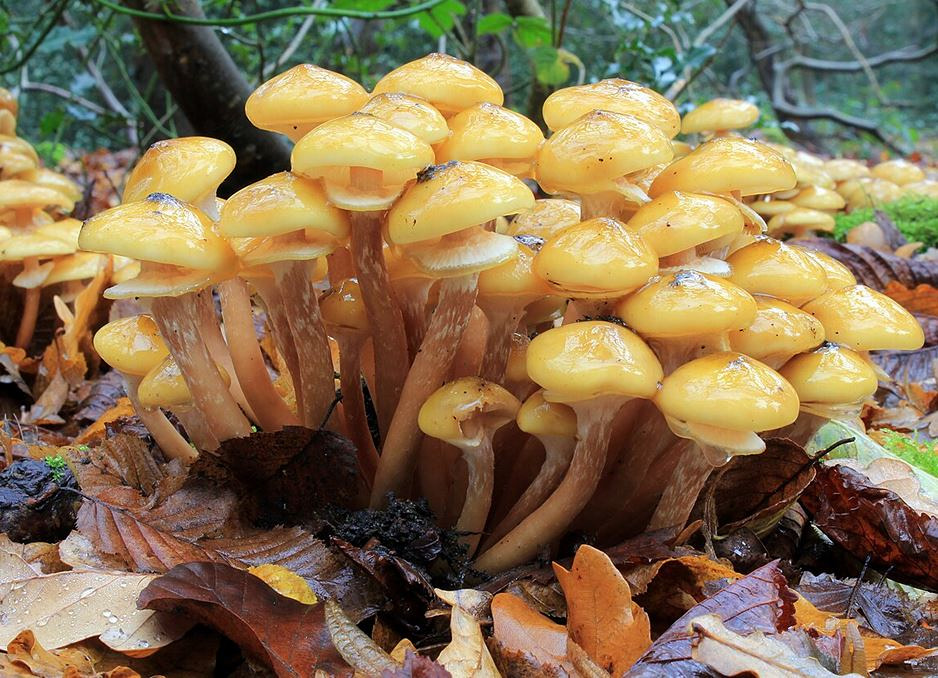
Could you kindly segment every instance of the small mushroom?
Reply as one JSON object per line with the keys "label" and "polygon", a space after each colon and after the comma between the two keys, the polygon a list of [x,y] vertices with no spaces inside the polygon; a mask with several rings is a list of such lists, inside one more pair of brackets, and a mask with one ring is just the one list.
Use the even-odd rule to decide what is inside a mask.
{"label": "small mushroom", "polygon": [[824,326],[810,314],[783,301],[765,296],[755,295],[757,310],[754,320],[747,326],[730,333],[729,338],[731,350],[747,355],[764,363],[776,370],[797,354],[810,351],[821,345],[825,337]]}
{"label": "small mushroom", "polygon": [[717,137],[727,136],[728,131],[750,127],[756,122],[759,116],[759,108],[748,101],[734,99],[716,98],[701,104],[684,115],[681,125],[681,134],[689,134],[711,132]]}
{"label": "small mushroom", "polygon": [[634,116],[653,126],[671,139],[680,131],[680,117],[673,103],[662,95],[640,84],[619,78],[612,78],[593,83],[562,88],[552,93],[543,103],[543,117],[549,129],[556,132],[568,126],[582,116],[596,110],[602,110]]}

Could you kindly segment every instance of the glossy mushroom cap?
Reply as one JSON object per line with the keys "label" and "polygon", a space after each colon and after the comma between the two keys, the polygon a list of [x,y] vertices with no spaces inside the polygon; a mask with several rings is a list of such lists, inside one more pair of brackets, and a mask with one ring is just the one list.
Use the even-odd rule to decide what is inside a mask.
{"label": "glossy mushroom cap", "polygon": [[73,202],[78,202],[82,197],[82,192],[78,185],[66,176],[58,172],[45,168],[37,168],[28,170],[17,175],[17,178],[41,186],[53,189],[64,195]]}
{"label": "glossy mushroom cap", "polygon": [[864,176],[870,176],[870,169],[864,164],[858,161],[850,159],[835,158],[825,162],[824,168],[827,173],[834,181],[839,182],[857,178]]}
{"label": "glossy mushroom cap", "polygon": [[800,249],[770,238],[758,237],[754,242],[732,253],[726,260],[731,268],[730,280],[751,293],[775,297],[799,306],[823,294],[827,288],[826,277],[822,268]]}
{"label": "glossy mushroom cap", "polygon": [[828,284],[828,291],[836,291],[848,287],[856,285],[857,281],[852,271],[843,264],[825,253],[811,249],[805,248],[800,250],[817,263],[824,271]]}
{"label": "glossy mushroom cap", "polygon": [[380,79],[373,89],[374,95],[392,92],[400,92],[421,97],[427,100],[445,116],[449,117],[478,103],[487,102],[499,105],[504,104],[504,94],[496,81],[480,70],[467,62],[445,54],[433,53],[398,67]]}
{"label": "glossy mushroom cap", "polygon": [[261,129],[282,133],[295,142],[308,132],[325,121],[352,113],[363,105],[368,99],[368,94],[362,86],[346,76],[309,64],[300,64],[266,81],[249,96],[245,106],[245,113],[252,124]]}
{"label": "glossy mushroom cap", "polygon": [[574,201],[561,199],[541,199],[536,201],[531,209],[520,213],[510,222],[506,234],[514,236],[525,235],[537,237],[547,240],[568,227],[580,222],[580,205]]}
{"label": "glossy mushroom cap", "polygon": [[558,436],[572,439],[577,434],[577,419],[574,410],[560,402],[549,402],[544,399],[543,390],[538,390],[526,399],[517,412],[516,423],[521,431],[537,436]]}
{"label": "glossy mushroom cap", "polygon": [[847,210],[850,211],[867,207],[873,207],[897,200],[902,197],[903,191],[901,187],[890,181],[873,177],[862,177],[858,179],[849,180],[838,186],[838,192],[845,198]]}
{"label": "glossy mushroom cap", "polygon": [[905,160],[899,159],[885,161],[874,166],[871,171],[872,176],[878,178],[886,180],[900,186],[925,179],[925,175],[921,168],[914,164]]}
{"label": "glossy mushroom cap", "polygon": [[444,140],[451,133],[445,119],[439,111],[423,98],[397,92],[374,95],[357,112],[368,114],[409,132],[429,144],[435,144]]}
{"label": "glossy mushroom cap", "polygon": [[93,341],[95,350],[105,362],[115,369],[125,374],[144,376],[160,364],[170,354],[153,319],[147,315],[138,315],[123,318],[106,324],[95,333]]}
{"label": "glossy mushroom cap", "polygon": [[[297,174],[311,178],[321,178],[329,200],[338,207],[354,211],[369,211],[387,209],[402,191],[405,183],[415,178],[419,171],[433,163],[435,154],[428,144],[405,130],[366,114],[356,113],[324,122],[298,141],[292,152],[292,169]],[[381,175],[374,185],[361,187],[355,183],[352,170],[360,168],[370,170]]]}
{"label": "glossy mushroom cap", "polygon": [[664,276],[655,280],[617,303],[615,313],[625,321],[627,325],[644,337],[653,338],[672,338],[714,334],[748,327],[756,317],[756,302],[748,292],[723,279],[690,270]]}
{"label": "glossy mushroom cap", "polygon": [[534,253],[527,247],[522,245],[518,247],[516,256],[504,263],[481,272],[479,276],[478,287],[479,300],[495,298],[513,300],[520,303],[531,301],[550,294],[552,290],[533,270]]}
{"label": "glossy mushroom cap", "polygon": [[33,257],[40,258],[48,258],[70,254],[75,252],[75,246],[53,235],[46,234],[39,231],[32,230],[27,232],[15,233],[5,240],[0,241],[0,262],[13,261],[20,261],[24,259]]}
{"label": "glossy mushroom cap", "polygon": [[655,354],[636,334],[617,324],[603,321],[583,321],[550,329],[533,338],[527,350],[526,364],[529,377],[544,389],[544,398],[551,402],[572,403],[606,395],[647,398],[653,397],[663,376],[662,368]]}
{"label": "glossy mushroom cap", "polygon": [[183,137],[156,142],[145,152],[131,172],[126,182],[122,199],[126,203],[140,201],[154,193],[169,194],[183,202],[198,205],[207,198],[213,197],[218,187],[236,166],[235,151],[225,142],[213,138],[197,137]]}
{"label": "glossy mushroom cap", "polygon": [[621,192],[623,188],[621,181],[627,175],[670,160],[673,154],[669,138],[657,128],[633,116],[598,110],[584,115],[549,138],[540,149],[535,164],[536,178],[543,189],[549,193],[562,193],[591,194],[610,191]]}
{"label": "glossy mushroom cap", "polygon": [[667,192],[640,208],[627,222],[628,229],[641,235],[660,257],[668,256],[720,238],[742,232],[744,225],[743,219],[738,209],[730,203],[717,197],[683,192]]}
{"label": "glossy mushroom cap", "polygon": [[658,175],[648,192],[653,198],[673,190],[727,194],[737,191],[743,196],[776,192],[793,188],[796,184],[796,176],[789,162],[781,155],[764,144],[739,137],[721,137],[705,142],[688,155],[673,162]]}
{"label": "glossy mushroom cap", "polygon": [[425,434],[460,447],[474,447],[480,444],[487,429],[498,428],[514,419],[522,403],[498,384],[475,377],[463,377],[444,385],[429,396],[421,408],[418,417],[418,425]]}
{"label": "glossy mushroom cap", "polygon": [[645,284],[658,271],[658,257],[652,248],[638,235],[627,230],[621,222],[610,218],[598,217],[569,227],[545,243],[534,258],[533,271],[554,290],[565,295],[581,298],[616,298]]}
{"label": "glossy mushroom cap", "polygon": [[43,208],[53,206],[62,208],[68,212],[74,207],[74,201],[59,190],[18,179],[0,180],[0,212],[7,209]]}
{"label": "glossy mushroom cap", "polygon": [[789,212],[798,207],[792,202],[787,200],[774,199],[770,200],[758,200],[748,204],[754,212],[764,217],[771,217]]}
{"label": "glossy mushroom cap", "polygon": [[851,350],[834,344],[825,344],[810,353],[803,353],[794,357],[779,369],[779,373],[793,386],[802,403],[818,403],[829,404],[856,403],[873,395],[879,386],[875,371],[862,356]]}
{"label": "glossy mushroom cap", "polygon": [[[167,355],[153,368],[144,377],[139,384],[137,396],[141,406],[149,408],[162,407],[170,408],[189,405],[192,401],[191,392],[177,364],[171,355]],[[224,383],[230,386],[230,377],[225,370],[219,367],[216,362],[216,367]]]}
{"label": "glossy mushroom cap", "polygon": [[816,209],[799,207],[772,217],[767,224],[768,233],[774,235],[788,233],[798,235],[807,231],[814,231],[833,232],[835,225],[834,217],[827,213]]}
{"label": "glossy mushroom cap", "polygon": [[890,298],[863,285],[856,285],[830,292],[806,304],[803,310],[811,314],[823,324],[828,341],[843,344],[858,351],[879,350],[913,350],[923,347],[924,333],[918,322],[907,310]]}
{"label": "glossy mushroom cap", "polygon": [[602,110],[635,116],[659,130],[669,138],[673,138],[680,129],[680,117],[672,102],[656,92],[635,82],[614,78],[594,83],[563,88],[551,94],[544,102],[542,111],[544,119],[550,130],[556,131],[566,127],[582,116],[594,110]]}
{"label": "glossy mushroom cap", "polygon": [[338,286],[330,290],[320,298],[319,303],[323,319],[331,328],[361,333],[367,333],[370,327],[357,279],[351,278],[341,281]]}
{"label": "glossy mushroom cap", "polygon": [[448,122],[451,135],[436,148],[436,160],[441,163],[453,160],[477,160],[518,176],[529,176],[534,157],[544,138],[540,128],[532,121],[520,114],[490,103],[481,103],[455,114]]}
{"label": "glossy mushroom cap", "polygon": [[690,134],[711,131],[717,131],[746,128],[755,123],[759,116],[759,108],[748,101],[733,99],[717,98],[704,103],[684,115],[681,124],[681,134]]}
{"label": "glossy mushroom cap", "polygon": [[732,349],[773,365],[780,365],[792,355],[814,349],[824,341],[825,334],[823,325],[810,314],[782,301],[769,297],[755,296],[757,311],[754,320],[746,327],[732,332],[729,337]]}
{"label": "glossy mushroom cap", "polygon": [[835,191],[818,186],[808,186],[799,192],[795,197],[791,198],[791,202],[800,207],[817,210],[839,210],[843,209],[845,205],[845,201],[841,195]]}
{"label": "glossy mushroom cap", "polygon": [[108,256],[85,252],[77,252],[70,255],[56,259],[48,275],[42,283],[44,287],[53,285],[62,282],[85,280],[94,277],[107,265]]}

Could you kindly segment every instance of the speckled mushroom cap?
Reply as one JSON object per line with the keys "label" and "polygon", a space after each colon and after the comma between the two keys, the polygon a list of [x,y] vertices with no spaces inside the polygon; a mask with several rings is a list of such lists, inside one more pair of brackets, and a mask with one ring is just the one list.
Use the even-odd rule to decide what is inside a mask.
{"label": "speckled mushroom cap", "polygon": [[[298,141],[292,152],[292,168],[296,174],[322,180],[326,194],[331,202],[341,208],[354,211],[369,211],[387,209],[401,193],[405,183],[415,178],[418,172],[434,162],[434,152],[428,144],[407,131],[367,114],[354,113],[347,116],[330,120],[320,125]],[[381,175],[374,180],[374,185],[360,186],[355,183],[353,171],[362,168]]]}
{"label": "speckled mushroom cap", "polygon": [[660,258],[668,256],[716,239],[742,232],[744,225],[743,219],[738,209],[730,203],[717,197],[683,192],[667,192],[640,208],[627,222],[628,229],[641,235],[652,247]]}
{"label": "speckled mushroom cap", "polygon": [[122,202],[134,202],[142,200],[152,193],[163,193],[171,195],[181,201],[196,205],[209,198],[213,198],[218,187],[235,167],[236,159],[234,151],[227,143],[213,138],[193,136],[155,142],[144,154],[130,173],[124,189]]}
{"label": "speckled mushroom cap", "polygon": [[726,280],[691,270],[687,270],[654,279],[645,286],[621,300],[615,305],[615,313],[625,321],[627,325],[645,338],[680,338],[721,333],[748,327],[756,317],[756,301],[748,292]]}
{"label": "speckled mushroom cap", "polygon": [[513,236],[526,235],[547,240],[570,226],[580,222],[580,205],[574,201],[561,199],[540,199],[535,201],[534,205],[531,209],[520,213],[510,222],[506,233]]}
{"label": "speckled mushroom cap", "polygon": [[597,110],[586,114],[554,134],[542,146],[535,162],[535,175],[542,188],[549,193],[573,193],[582,195],[606,192],[622,192],[624,176],[670,160],[673,153],[668,137],[657,128],[634,116]]}
{"label": "speckled mushroom cap", "polygon": [[895,159],[880,163],[874,166],[871,171],[872,176],[889,181],[900,186],[925,179],[925,175],[922,169],[916,165],[903,159]]}
{"label": "speckled mushroom cap", "polygon": [[894,300],[863,285],[856,285],[830,292],[806,304],[802,310],[810,313],[824,325],[827,339],[859,351],[878,350],[913,350],[923,347],[924,333],[917,320],[905,309]]}
{"label": "speckled mushroom cap", "polygon": [[352,113],[361,107],[370,97],[361,85],[346,76],[309,64],[299,64],[265,82],[252,93],[246,102],[245,111],[248,118],[256,127],[284,134],[295,142],[308,132],[325,121]]}
{"label": "speckled mushroom cap", "polygon": [[539,389],[529,396],[522,404],[516,415],[516,421],[519,429],[527,433],[538,436],[556,436],[572,438],[577,434],[577,420],[575,412],[569,407],[559,402],[547,402],[543,396],[543,390]]}
{"label": "speckled mushroom cap", "polygon": [[158,366],[170,354],[154,320],[149,315],[137,315],[122,318],[104,325],[95,333],[93,341],[96,352],[108,365],[125,374],[143,376]]}
{"label": "speckled mushroom cap", "polygon": [[518,176],[529,176],[535,155],[544,138],[540,128],[532,121],[520,114],[497,105],[484,102],[455,114],[448,122],[451,133],[436,149],[437,162],[446,162],[452,160],[477,160]]}
{"label": "speckled mushroom cap", "polygon": [[755,318],[748,326],[731,332],[729,336],[730,344],[733,350],[767,362],[779,363],[773,359],[781,356],[783,360],[795,354],[812,350],[820,345],[826,339],[823,325],[810,314],[784,301],[763,296],[755,296],[757,310]]}
{"label": "speckled mushroom cap", "polygon": [[654,397],[663,376],[662,367],[652,350],[634,333],[618,324],[602,321],[584,321],[553,328],[541,333],[532,340],[527,350],[526,365],[529,377],[544,389],[543,395],[546,401],[570,404],[607,395],[646,398]]}
{"label": "speckled mushroom cap", "polygon": [[814,351],[797,355],[779,369],[779,373],[794,387],[802,403],[818,403],[829,404],[854,403],[866,399],[874,394],[878,386],[878,380],[875,372],[867,360],[852,350],[834,344],[826,343]]}
{"label": "speckled mushroom cap", "polygon": [[460,447],[473,447],[479,445],[487,428],[497,428],[514,419],[521,404],[512,394],[498,384],[475,377],[463,377],[450,382],[433,392],[419,409],[418,422],[420,429],[427,435]]}
{"label": "speckled mushroom cap", "polygon": [[489,299],[507,299],[522,303],[529,302],[552,293],[551,288],[538,276],[533,271],[534,254],[527,246],[518,246],[517,255],[505,263],[481,272],[479,277],[478,286],[479,305],[484,309],[483,301]]}
{"label": "speckled mushroom cap", "polygon": [[423,98],[398,92],[390,92],[375,95],[362,105],[358,112],[369,114],[390,124],[406,130],[428,144],[436,144],[444,140],[451,133],[445,119],[439,111]]}
{"label": "speckled mushroom cap", "polygon": [[658,256],[641,236],[627,230],[622,223],[612,218],[598,217],[569,227],[545,243],[534,259],[533,271],[558,293],[578,298],[617,298],[645,284],[658,271]]}
{"label": "speckled mushroom cap", "polygon": [[649,191],[649,195],[656,197],[668,191],[680,191],[727,194],[737,191],[743,196],[776,192],[793,188],[796,184],[796,176],[790,164],[783,156],[764,144],[739,137],[719,137],[703,143],[689,154],[673,162],[656,177]]}
{"label": "speckled mushroom cap", "polygon": [[690,134],[711,131],[719,131],[746,128],[755,123],[759,116],[759,108],[748,101],[723,98],[716,98],[702,104],[684,115],[681,125],[681,134]]}
{"label": "speckled mushroom cap", "polygon": [[654,91],[637,83],[613,77],[594,83],[563,88],[551,94],[544,102],[542,111],[544,119],[550,130],[557,131],[569,125],[582,116],[594,110],[603,110],[635,116],[659,130],[670,139],[678,133],[681,124],[679,114],[671,101]]}
{"label": "speckled mushroom cap", "polygon": [[470,63],[445,54],[433,53],[402,65],[381,78],[372,93],[400,92],[421,97],[427,100],[445,116],[449,117],[478,103],[487,102],[499,105],[504,104],[504,94],[496,81]]}
{"label": "speckled mushroom cap", "polygon": [[751,293],[775,297],[799,306],[823,294],[827,288],[826,277],[822,268],[800,248],[766,237],[757,237],[754,242],[733,252],[726,260],[731,268],[730,280]]}

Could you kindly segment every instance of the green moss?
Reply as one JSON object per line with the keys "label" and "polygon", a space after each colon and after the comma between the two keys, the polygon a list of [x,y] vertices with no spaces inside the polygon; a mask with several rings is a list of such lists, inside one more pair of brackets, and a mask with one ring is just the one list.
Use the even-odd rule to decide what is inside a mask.
{"label": "green moss", "polygon": [[886,430],[881,430],[878,436],[883,446],[886,450],[910,464],[938,478],[938,442],[920,441],[898,432]]}
{"label": "green moss", "polygon": [[53,480],[58,483],[64,479],[67,464],[64,458],[60,455],[56,455],[54,456],[48,456],[43,459],[44,463],[51,469]]}
{"label": "green moss", "polygon": [[[882,205],[879,209],[886,213],[910,242],[923,242],[927,246],[938,246],[938,199],[921,196],[908,196],[896,201]],[[848,230],[864,222],[874,220],[873,208],[864,208],[850,213],[837,215],[834,233],[838,240],[843,240]]]}

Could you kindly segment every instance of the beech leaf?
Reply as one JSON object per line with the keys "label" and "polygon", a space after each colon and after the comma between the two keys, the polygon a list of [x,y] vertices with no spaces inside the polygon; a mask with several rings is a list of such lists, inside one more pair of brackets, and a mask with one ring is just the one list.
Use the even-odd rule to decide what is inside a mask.
{"label": "beech leaf", "polygon": [[573,673],[574,669],[567,659],[567,642],[568,636],[566,628],[552,621],[532,608],[521,598],[509,593],[500,593],[494,597],[491,607],[493,622],[493,636],[497,644],[499,658],[515,664],[522,664],[532,671],[546,673],[553,671]]}

